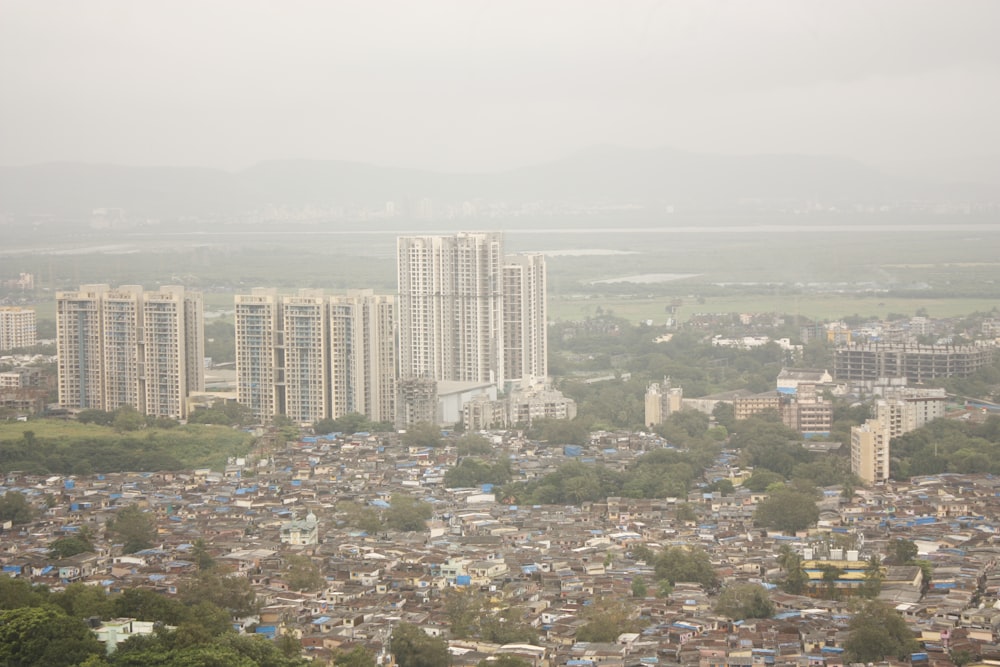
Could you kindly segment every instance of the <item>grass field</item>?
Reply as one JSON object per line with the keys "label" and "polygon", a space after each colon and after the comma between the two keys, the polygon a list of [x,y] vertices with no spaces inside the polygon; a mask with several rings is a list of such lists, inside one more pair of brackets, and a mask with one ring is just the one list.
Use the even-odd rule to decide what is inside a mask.
{"label": "grass field", "polygon": [[[148,428],[139,431],[119,433],[110,427],[55,419],[41,419],[25,422],[0,422],[0,449],[7,447],[12,451],[25,441],[25,432],[32,432],[38,455],[50,469],[62,461],[79,459],[80,453],[74,455],[73,450],[79,447],[89,452],[100,453],[104,460],[118,452],[130,454],[138,452],[166,455],[184,464],[186,468],[208,467],[221,470],[228,457],[246,455],[252,444],[252,435],[226,427],[197,424],[182,425],[171,429]],[[27,455],[31,460],[31,452],[20,452]]]}

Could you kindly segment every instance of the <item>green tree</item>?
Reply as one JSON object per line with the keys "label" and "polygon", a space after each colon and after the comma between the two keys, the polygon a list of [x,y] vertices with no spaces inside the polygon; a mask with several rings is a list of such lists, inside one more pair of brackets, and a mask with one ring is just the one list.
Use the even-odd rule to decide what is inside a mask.
{"label": "green tree", "polygon": [[402,437],[403,444],[415,447],[426,447],[435,448],[441,445],[442,441],[441,429],[434,424],[427,422],[422,422],[408,426]]}
{"label": "green tree", "polygon": [[233,575],[219,570],[199,571],[193,578],[187,581],[180,587],[179,596],[184,603],[192,607],[201,602],[209,602],[233,616],[240,617],[255,614],[258,608],[255,591],[246,577]]}
{"label": "green tree", "polygon": [[87,409],[78,413],[76,417],[77,421],[81,423],[91,423],[106,426],[112,426],[115,417],[114,413],[96,409]]}
{"label": "green tree", "polygon": [[51,556],[55,558],[65,558],[82,553],[93,551],[93,547],[89,540],[77,536],[58,538],[50,545],[49,550]]}
{"label": "green tree", "polygon": [[633,605],[619,600],[603,599],[586,608],[583,617],[587,622],[577,630],[576,637],[577,641],[596,642],[614,642],[621,633],[641,631],[645,624],[638,616],[638,611]]}
{"label": "green tree", "polygon": [[465,433],[456,441],[456,453],[460,456],[489,456],[495,453],[492,443],[484,437],[475,433]]}
{"label": "green tree", "polygon": [[430,637],[417,626],[407,623],[400,623],[393,631],[390,642],[390,649],[399,667],[447,667],[450,663],[450,656],[447,643],[441,638]]}
{"label": "green tree", "polygon": [[401,494],[394,494],[390,500],[390,508],[385,511],[385,525],[388,529],[403,532],[419,532],[427,529],[426,522],[432,515],[432,509],[430,504],[407,495]]}
{"label": "green tree", "polygon": [[648,590],[647,584],[641,576],[636,576],[631,583],[631,588],[632,596],[636,598],[645,598],[647,594]]}
{"label": "green tree", "polygon": [[452,587],[445,590],[444,597],[444,610],[449,623],[450,632],[453,637],[461,639],[470,637],[478,632],[478,623],[483,614],[485,603],[482,595],[477,591],[470,588],[461,588]]}
{"label": "green tree", "polygon": [[774,485],[783,483],[786,479],[781,474],[765,469],[761,469],[755,471],[751,477],[744,481],[742,487],[755,492],[762,492]]}
{"label": "green tree", "polygon": [[497,644],[524,643],[532,644],[537,643],[537,632],[528,624],[523,621],[525,613],[521,607],[506,607],[484,614],[479,620],[479,635],[483,640]]}
{"label": "green tree", "polygon": [[786,573],[781,585],[782,589],[786,592],[795,595],[800,595],[804,593],[809,582],[809,578],[802,566],[802,561],[798,554],[794,554],[789,558],[785,567]]}
{"label": "green tree", "polygon": [[917,557],[919,552],[917,545],[913,541],[903,538],[894,538],[889,545],[889,558],[894,565],[905,565],[913,563]]}
{"label": "green tree", "polygon": [[690,582],[699,583],[708,588],[713,588],[718,585],[718,578],[707,553],[701,548],[687,548],[678,546],[666,548],[657,555],[654,564],[655,573],[658,580],[666,580],[673,584],[680,582]]}
{"label": "green tree", "polygon": [[819,511],[814,498],[808,494],[788,489],[780,489],[770,494],[767,499],[758,504],[754,516],[755,524],[765,527],[793,533],[805,529],[818,521]]}
{"label": "green tree", "polygon": [[348,525],[373,535],[382,529],[382,523],[378,513],[374,508],[364,506],[351,501],[342,501],[337,503],[336,508],[343,518],[344,522]]}
{"label": "green tree", "polygon": [[361,645],[357,645],[348,651],[338,651],[333,658],[333,664],[337,667],[375,667],[376,663],[374,655],[367,649]]}
{"label": "green tree", "polygon": [[153,515],[142,510],[135,504],[130,504],[117,512],[114,518],[108,522],[107,529],[114,539],[123,542],[123,551],[127,554],[150,548],[156,535],[156,524]]}
{"label": "green tree", "polygon": [[0,665],[44,665],[48,667],[57,667],[77,665],[92,655],[101,653],[103,648],[82,620],[68,616],[62,610],[51,607],[30,607],[0,611]]}
{"label": "green tree", "polygon": [[30,522],[34,518],[35,512],[25,496],[20,491],[7,491],[0,499],[0,522],[10,521],[15,524],[22,524]]}
{"label": "green tree", "polygon": [[114,429],[119,432],[130,432],[140,430],[146,426],[146,417],[131,406],[123,406],[115,412],[113,424]]}
{"label": "green tree", "polygon": [[192,547],[191,556],[199,571],[206,570],[210,570],[216,568],[216,562],[209,552],[208,547],[204,539],[200,537],[193,542]]}
{"label": "green tree", "polygon": [[761,585],[748,583],[725,586],[720,593],[715,610],[733,620],[738,620],[760,618],[770,618],[774,613],[774,607],[769,598],[766,590]]}
{"label": "green tree", "polygon": [[61,608],[68,615],[75,618],[99,617],[105,619],[110,618],[113,613],[113,604],[111,600],[101,587],[88,585],[79,582],[70,584],[61,592],[52,594],[51,598],[52,602]]}
{"label": "green tree", "polygon": [[352,434],[362,432],[368,432],[373,430],[373,423],[363,414],[354,412],[345,414],[336,419],[323,419],[313,424],[313,432],[319,435],[333,433],[341,433]]}
{"label": "green tree", "polygon": [[904,660],[919,647],[918,643],[902,617],[893,609],[878,601],[869,601],[853,616],[849,624],[849,634],[844,646],[847,661],[864,663],[881,661],[885,659],[895,659]]}
{"label": "green tree", "polygon": [[0,575],[0,609],[15,609],[25,607],[35,607],[45,605],[50,599],[50,594],[47,587],[34,585],[27,580]]}
{"label": "green tree", "polygon": [[822,573],[822,579],[826,585],[827,597],[831,599],[835,599],[839,598],[836,586],[837,581],[844,575],[844,570],[836,566],[825,563],[820,566]]}
{"label": "green tree", "polygon": [[652,564],[655,558],[655,554],[649,546],[645,544],[639,544],[631,548],[631,559],[638,562],[644,562],[648,564]]}
{"label": "green tree", "polygon": [[884,577],[880,559],[877,555],[873,554],[867,562],[865,570],[865,578],[861,588],[860,594],[864,597],[870,599],[875,598],[879,595]]}
{"label": "green tree", "polygon": [[308,556],[292,554],[286,560],[286,565],[284,576],[286,582],[292,590],[313,592],[321,589],[325,584],[325,580],[318,566]]}
{"label": "green tree", "polygon": [[143,621],[160,622],[170,625],[179,625],[189,617],[189,609],[180,601],[147,589],[131,588],[112,598],[112,617],[131,617]]}

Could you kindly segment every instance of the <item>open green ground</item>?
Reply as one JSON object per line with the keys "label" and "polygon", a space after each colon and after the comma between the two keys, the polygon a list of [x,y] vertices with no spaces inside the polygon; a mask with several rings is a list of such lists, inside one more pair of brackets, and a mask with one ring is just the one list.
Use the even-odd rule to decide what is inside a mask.
{"label": "open green ground", "polygon": [[[0,422],[0,450],[6,450],[0,458],[3,469],[22,469],[21,462],[35,461],[52,470],[73,461],[85,450],[97,472],[113,470],[114,457],[141,457],[146,454],[157,454],[170,457],[182,463],[185,468],[208,467],[221,470],[228,457],[246,455],[253,443],[252,436],[242,431],[222,426],[190,424],[168,429],[149,428],[138,431],[120,433],[109,427],[55,419],[41,419],[25,422]],[[32,445],[25,447],[27,431],[33,435]]]}

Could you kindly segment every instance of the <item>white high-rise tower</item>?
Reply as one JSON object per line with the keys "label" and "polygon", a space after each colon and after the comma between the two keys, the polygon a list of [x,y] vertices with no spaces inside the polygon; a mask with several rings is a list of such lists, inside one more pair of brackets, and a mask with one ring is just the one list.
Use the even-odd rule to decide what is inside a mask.
{"label": "white high-rise tower", "polygon": [[447,381],[504,383],[503,316],[503,251],[502,236],[499,232],[463,233],[452,236],[424,236],[400,237],[397,242],[399,341],[400,379],[427,378]]}

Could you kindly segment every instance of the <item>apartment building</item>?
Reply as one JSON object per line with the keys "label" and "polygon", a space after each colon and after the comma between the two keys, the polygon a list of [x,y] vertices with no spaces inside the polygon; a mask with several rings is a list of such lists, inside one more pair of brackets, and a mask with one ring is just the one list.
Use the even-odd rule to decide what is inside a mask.
{"label": "apartment building", "polygon": [[651,383],[647,388],[644,401],[645,424],[651,427],[661,424],[672,414],[681,410],[683,402],[683,389],[679,387],[672,387],[669,378],[664,378],[663,383]]}
{"label": "apartment building", "polygon": [[112,410],[128,405],[147,415],[180,419],[187,418],[186,400],[189,393],[204,390],[204,340],[203,301],[200,293],[189,291],[180,286],[166,286],[154,291],[146,291],[140,286],[111,287],[105,284],[81,286],[78,290],[58,292],[56,296],[58,391],[60,405],[66,408]]}
{"label": "apartment building", "polygon": [[900,388],[873,403],[873,417],[889,429],[891,438],[919,428],[934,420],[945,415],[947,403],[947,395],[944,389]]}
{"label": "apartment building", "polygon": [[507,381],[520,381],[528,384],[534,379],[544,379],[547,375],[547,300],[546,269],[544,256],[540,254],[507,256],[503,268],[503,344],[504,376]]}
{"label": "apartment building", "polygon": [[503,383],[505,366],[503,355],[503,241],[500,232],[476,233],[461,232],[453,236],[423,236],[401,237],[397,238],[397,263],[399,302],[399,377],[408,379],[425,377],[443,381]]}
{"label": "apartment building", "polygon": [[0,352],[35,346],[37,342],[36,313],[34,309],[15,306],[0,307]]}
{"label": "apartment building", "polygon": [[370,290],[353,290],[344,295],[328,296],[317,290],[302,290],[296,295],[279,296],[274,289],[260,288],[247,295],[238,295],[235,300],[237,376],[237,396],[239,402],[250,407],[259,419],[268,420],[277,415],[284,415],[299,423],[310,423],[355,412],[363,414],[375,421],[393,421],[395,417],[395,312],[393,296],[376,295]]}
{"label": "apartment building", "polygon": [[399,299],[399,373],[401,378],[429,378],[440,381],[487,382],[503,387],[507,381],[527,382],[547,376],[547,288],[544,256],[540,254],[504,256],[502,233],[497,232],[461,232],[452,236],[410,236],[397,238],[397,264]]}
{"label": "apartment building", "polygon": [[735,420],[742,420],[767,411],[777,411],[785,425],[807,437],[828,435],[832,427],[833,413],[832,402],[824,398],[817,390],[816,385],[802,383],[797,386],[795,393],[787,393],[780,391],[767,392],[744,397],[738,397],[733,400]]}
{"label": "apartment building", "polygon": [[395,299],[391,296],[374,294],[372,290],[349,290],[346,295],[335,296],[330,299],[330,315],[333,415],[339,415],[354,412],[368,415],[374,421],[393,422],[396,416],[396,362]]}
{"label": "apartment building", "polygon": [[237,401],[250,409],[258,419],[265,420],[281,413],[278,408],[284,404],[284,384],[279,382],[278,366],[279,334],[278,296],[276,290],[259,288],[248,295],[237,295],[234,300],[235,320],[235,337],[237,380]]}

